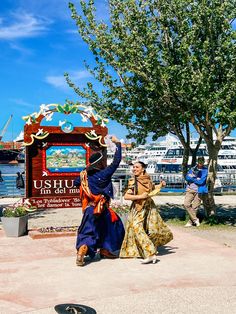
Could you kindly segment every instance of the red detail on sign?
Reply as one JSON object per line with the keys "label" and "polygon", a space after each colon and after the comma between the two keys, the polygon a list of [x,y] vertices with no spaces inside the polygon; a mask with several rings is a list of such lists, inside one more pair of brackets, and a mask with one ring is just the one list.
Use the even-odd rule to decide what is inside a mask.
{"label": "red detail on sign", "polygon": [[41,197],[33,197],[29,198],[29,200],[32,205],[32,206],[36,206],[39,210],[42,209],[46,209],[65,208],[72,208],[81,207],[81,202],[79,198],[80,197],[68,197],[62,196],[64,197],[52,197],[48,198],[44,197],[40,198]]}

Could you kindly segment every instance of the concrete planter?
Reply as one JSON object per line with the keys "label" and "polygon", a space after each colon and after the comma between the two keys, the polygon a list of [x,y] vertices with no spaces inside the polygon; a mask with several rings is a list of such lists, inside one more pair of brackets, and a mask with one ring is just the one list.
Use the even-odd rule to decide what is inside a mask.
{"label": "concrete planter", "polygon": [[5,232],[6,236],[11,237],[19,237],[27,234],[28,232],[28,215],[24,215],[26,216],[16,217],[1,217],[2,225]]}

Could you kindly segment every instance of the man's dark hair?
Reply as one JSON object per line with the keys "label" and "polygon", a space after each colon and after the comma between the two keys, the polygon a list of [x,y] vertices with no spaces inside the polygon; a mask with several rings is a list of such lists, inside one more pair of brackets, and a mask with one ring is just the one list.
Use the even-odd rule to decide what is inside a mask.
{"label": "man's dark hair", "polygon": [[206,162],[205,161],[205,160],[204,156],[200,156],[197,158],[197,162],[202,163]]}

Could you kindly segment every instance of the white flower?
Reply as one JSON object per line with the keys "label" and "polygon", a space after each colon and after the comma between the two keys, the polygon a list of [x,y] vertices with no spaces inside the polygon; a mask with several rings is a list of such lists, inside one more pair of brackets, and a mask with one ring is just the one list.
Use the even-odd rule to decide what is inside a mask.
{"label": "white flower", "polygon": [[81,114],[82,118],[82,122],[87,122],[88,121],[88,117],[86,116],[89,116],[85,114]]}
{"label": "white flower", "polygon": [[43,129],[38,129],[38,133],[37,131],[36,136],[38,136],[42,134],[43,134]]}
{"label": "white flower", "polygon": [[43,103],[40,107],[40,111],[45,111],[49,110],[49,106],[44,104]]}
{"label": "white flower", "polygon": [[96,131],[95,130],[91,130],[90,134],[95,137],[97,137]]}
{"label": "white flower", "polygon": [[46,121],[51,121],[52,120],[53,112],[52,112],[46,115]]}
{"label": "white flower", "polygon": [[48,115],[47,114],[47,111],[50,110],[48,105],[42,104],[40,107],[40,112],[38,112],[44,116]]}
{"label": "white flower", "polygon": [[31,119],[30,117],[29,117],[26,123],[28,125],[32,124]]}
{"label": "white flower", "polygon": [[93,108],[90,106],[86,108],[85,107],[84,111],[89,112],[91,115],[93,111]]}
{"label": "white flower", "polygon": [[65,121],[63,121],[59,120],[59,126],[61,126],[67,122]]}
{"label": "white flower", "polygon": [[101,127],[105,127],[106,126],[104,122],[104,120],[102,120],[101,125]]}

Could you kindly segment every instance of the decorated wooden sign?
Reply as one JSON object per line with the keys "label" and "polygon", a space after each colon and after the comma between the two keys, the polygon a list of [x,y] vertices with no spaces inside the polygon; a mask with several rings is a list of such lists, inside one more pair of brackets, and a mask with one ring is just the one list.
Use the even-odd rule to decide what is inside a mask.
{"label": "decorated wooden sign", "polygon": [[[106,120],[94,113],[92,108],[84,105],[66,103],[65,105],[53,104],[45,105],[41,105],[39,113],[34,113],[23,118],[26,123],[24,129],[24,144],[26,147],[26,198],[28,198],[31,204],[39,209],[52,208],[77,207],[80,206],[79,189],[75,187],[73,183],[75,178],[79,176],[81,170],[85,168],[91,154],[97,151],[101,152],[106,156],[106,146],[104,138],[107,134]],[[73,114],[79,114],[83,123],[90,121],[91,126],[75,126],[68,119],[60,120],[57,126],[52,125],[48,126],[44,125],[42,121],[52,121],[54,113],[61,113],[65,118]],[[105,163],[107,158],[104,158]]]}

